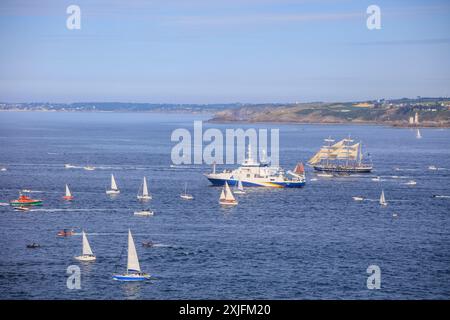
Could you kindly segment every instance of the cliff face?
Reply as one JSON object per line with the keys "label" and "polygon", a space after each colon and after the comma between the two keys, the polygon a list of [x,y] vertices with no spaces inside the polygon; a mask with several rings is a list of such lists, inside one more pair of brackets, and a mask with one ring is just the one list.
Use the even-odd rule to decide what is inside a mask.
{"label": "cliff face", "polygon": [[348,103],[344,104],[334,104],[314,103],[312,104],[280,105],[259,105],[245,106],[235,109],[228,109],[217,112],[214,117],[209,121],[216,122],[275,122],[298,123],[351,123],[384,124],[398,126],[409,126],[409,117],[418,112],[420,120],[419,126],[450,127],[450,112],[449,107],[431,108],[400,106],[393,105],[376,107],[358,107]]}

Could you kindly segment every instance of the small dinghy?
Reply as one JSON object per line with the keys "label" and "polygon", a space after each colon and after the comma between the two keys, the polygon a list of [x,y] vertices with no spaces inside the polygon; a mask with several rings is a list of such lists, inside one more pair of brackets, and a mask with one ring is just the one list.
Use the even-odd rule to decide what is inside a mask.
{"label": "small dinghy", "polygon": [[151,241],[145,241],[147,242],[142,242],[142,246],[145,247],[153,247],[154,245],[155,244]]}
{"label": "small dinghy", "polygon": [[184,193],[181,194],[180,197],[185,200],[193,200],[194,198],[193,196],[187,193],[187,183],[185,183],[185,186]]}
{"label": "small dinghy", "polygon": [[227,182],[225,182],[225,184],[223,188],[219,199],[219,203],[222,205],[227,205],[225,206],[231,205],[233,206],[238,204],[238,202],[235,198]]}
{"label": "small dinghy", "polygon": [[136,216],[145,216],[143,217],[153,216],[154,214],[154,212],[149,209],[145,209],[140,211],[135,211],[134,214]]}
{"label": "small dinghy", "polygon": [[382,193],[381,193],[379,201],[380,205],[385,206],[387,206],[387,203],[385,199],[384,190],[382,190]]}
{"label": "small dinghy", "polygon": [[36,248],[40,248],[40,245],[36,243],[32,242],[34,243],[28,244],[27,243],[26,247],[32,249]]}
{"label": "small dinghy", "polygon": [[409,185],[415,185],[418,183],[416,181],[412,180],[409,181],[404,184]]}
{"label": "small dinghy", "polygon": [[132,235],[129,229],[128,236],[128,249],[127,266],[125,274],[119,274],[113,275],[113,279],[119,281],[142,281],[150,279],[150,275],[142,272],[140,266],[136,249]]}
{"label": "small dinghy", "polygon": [[427,168],[430,170],[437,170],[437,167],[433,165],[431,165]]}
{"label": "small dinghy", "polygon": [[95,167],[91,166],[86,166],[85,165],[84,170],[89,171],[94,171],[95,169]]}
{"label": "small dinghy", "polygon": [[82,232],[82,255],[74,257],[77,260],[85,262],[94,261],[96,260],[96,258],[93,253],[84,230]]}
{"label": "small dinghy", "polygon": [[377,182],[381,181],[381,178],[379,177],[374,177],[376,178],[372,178],[371,180]]}
{"label": "small dinghy", "polygon": [[64,229],[60,231],[57,234],[57,236],[64,237],[72,236],[74,234],[74,230],[72,229]]}
{"label": "small dinghy", "polygon": [[143,178],[143,183],[142,183],[140,188],[138,192],[137,199],[143,201],[147,201],[152,199],[151,195],[149,194],[148,189],[146,177]]}
{"label": "small dinghy", "polygon": [[63,196],[63,200],[69,201],[73,200],[73,197],[69,188],[67,184],[65,186],[65,196]]}
{"label": "small dinghy", "polygon": [[234,191],[235,194],[245,194],[244,188],[241,180],[239,178],[236,189]]}
{"label": "small dinghy", "polygon": [[353,200],[358,201],[362,201],[365,199],[363,197],[355,196],[351,198],[353,198]]}
{"label": "small dinghy", "polygon": [[106,190],[106,194],[111,195],[116,195],[120,193],[120,190],[118,188],[113,174],[111,174],[111,186],[109,190]]}

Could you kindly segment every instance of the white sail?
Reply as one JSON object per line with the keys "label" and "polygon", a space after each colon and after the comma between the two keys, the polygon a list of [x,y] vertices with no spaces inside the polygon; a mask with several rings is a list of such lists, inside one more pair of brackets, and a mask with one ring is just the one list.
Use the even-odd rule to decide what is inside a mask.
{"label": "white sail", "polygon": [[383,189],[380,197],[379,203],[383,205],[387,204],[385,198],[384,191]]}
{"label": "white sail", "polygon": [[225,200],[225,194],[224,187],[221,192],[221,194],[219,200]]}
{"label": "white sail", "polygon": [[146,178],[145,176],[143,180],[143,184],[142,195],[144,196],[148,196],[149,194],[148,195],[148,190]]}
{"label": "white sail", "polygon": [[111,190],[118,190],[118,188],[113,174],[111,174]]}
{"label": "white sail", "polygon": [[130,230],[129,229],[128,238],[128,254],[127,267],[127,271],[134,271],[141,272],[136,249],[132,235]]}
{"label": "white sail", "polygon": [[241,191],[243,191],[244,190],[243,185],[241,180],[238,181],[238,185],[237,189]]}
{"label": "white sail", "polygon": [[65,195],[66,197],[70,197],[72,196],[69,188],[67,184],[66,183],[65,190]]}
{"label": "white sail", "polygon": [[225,182],[225,200],[230,201],[235,201],[235,198],[227,182]]}
{"label": "white sail", "polygon": [[85,255],[93,255],[93,253],[90,246],[86,235],[84,231],[82,231],[82,254]]}

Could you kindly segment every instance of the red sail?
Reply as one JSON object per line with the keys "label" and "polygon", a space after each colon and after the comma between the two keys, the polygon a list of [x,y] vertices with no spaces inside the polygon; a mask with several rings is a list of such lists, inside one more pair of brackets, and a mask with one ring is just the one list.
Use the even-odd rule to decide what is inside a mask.
{"label": "red sail", "polygon": [[303,174],[304,172],[304,167],[303,163],[298,163],[295,168],[294,171],[294,173],[299,174]]}

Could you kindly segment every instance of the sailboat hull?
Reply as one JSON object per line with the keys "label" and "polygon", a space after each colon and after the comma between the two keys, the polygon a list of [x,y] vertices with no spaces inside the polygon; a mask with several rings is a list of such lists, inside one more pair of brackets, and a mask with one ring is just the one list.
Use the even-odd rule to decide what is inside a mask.
{"label": "sailboat hull", "polygon": [[317,166],[313,166],[314,170],[322,172],[328,172],[349,173],[370,173],[372,170],[372,166],[345,166],[327,165],[329,166],[323,165],[315,165]]}
{"label": "sailboat hull", "polygon": [[150,275],[146,274],[125,274],[121,275],[113,275],[113,279],[117,281],[124,281],[128,282],[137,281],[143,281],[148,280],[150,279]]}
{"label": "sailboat hull", "polygon": [[108,190],[107,189],[106,194],[113,195],[120,194],[120,191],[118,190]]}
{"label": "sailboat hull", "polygon": [[137,199],[140,200],[145,201],[150,200],[153,198],[150,196],[137,196]]}
{"label": "sailboat hull", "polygon": [[82,256],[78,256],[74,257],[76,260],[86,262],[95,261],[96,259],[96,257],[95,256],[85,255],[80,255]]}

